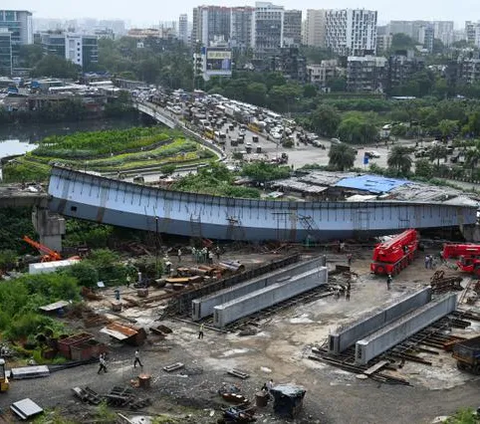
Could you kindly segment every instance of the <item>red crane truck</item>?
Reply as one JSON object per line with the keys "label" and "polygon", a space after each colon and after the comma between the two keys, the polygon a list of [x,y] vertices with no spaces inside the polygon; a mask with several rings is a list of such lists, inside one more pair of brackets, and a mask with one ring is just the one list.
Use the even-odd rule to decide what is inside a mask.
{"label": "red crane truck", "polygon": [[472,244],[445,244],[442,251],[442,258],[445,260],[455,257],[458,258],[457,264],[458,268],[465,272],[472,273],[479,277],[480,277],[480,245]]}
{"label": "red crane truck", "polygon": [[381,243],[376,246],[373,253],[373,261],[371,264],[371,272],[378,275],[396,275],[413,261],[415,254],[418,249],[419,239],[417,231],[413,229],[409,229],[400,234],[397,235],[387,242]]}

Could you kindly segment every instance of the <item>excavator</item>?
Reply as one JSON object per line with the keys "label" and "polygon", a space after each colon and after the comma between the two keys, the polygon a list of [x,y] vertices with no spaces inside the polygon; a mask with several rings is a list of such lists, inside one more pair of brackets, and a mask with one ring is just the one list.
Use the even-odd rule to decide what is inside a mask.
{"label": "excavator", "polygon": [[472,244],[445,244],[442,251],[442,258],[445,260],[456,257],[459,260],[455,263],[461,271],[475,274],[475,276],[480,278],[480,245]]}
{"label": "excavator", "polygon": [[33,240],[27,236],[25,235],[23,238],[23,240],[39,251],[42,256],[41,262],[49,262],[58,261],[62,259],[61,255],[56,251],[55,251],[40,243]]}

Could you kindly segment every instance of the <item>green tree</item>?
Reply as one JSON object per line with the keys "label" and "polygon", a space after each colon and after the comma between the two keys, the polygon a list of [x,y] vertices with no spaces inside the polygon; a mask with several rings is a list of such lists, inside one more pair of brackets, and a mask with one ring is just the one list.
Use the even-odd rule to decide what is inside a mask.
{"label": "green tree", "polygon": [[292,107],[301,93],[301,87],[297,84],[290,83],[280,86],[275,86],[270,90],[269,95],[269,103],[270,107],[277,111],[286,112],[290,112]]}
{"label": "green tree", "polygon": [[342,141],[353,144],[364,144],[374,142],[377,138],[378,134],[376,126],[371,122],[367,121],[365,117],[361,115],[352,113],[345,116],[338,128],[338,136]]}
{"label": "green tree", "polygon": [[39,77],[44,76],[48,77],[63,78],[76,79],[78,75],[81,70],[81,68],[73,63],[62,57],[52,54],[44,57],[38,62],[34,68],[31,73],[33,77]]}
{"label": "green tree", "polygon": [[336,169],[336,170],[343,171],[347,170],[353,167],[355,160],[356,154],[354,149],[344,143],[339,144],[332,144],[329,151],[329,166]]}
{"label": "green tree", "polygon": [[336,109],[328,105],[320,104],[315,111],[311,114],[310,118],[311,124],[315,131],[319,134],[323,136],[329,137],[333,137],[336,133],[339,125],[341,121],[340,115]]}
{"label": "green tree", "polygon": [[474,171],[477,166],[480,159],[480,150],[476,148],[473,148],[466,151],[466,157],[465,166],[469,167],[471,171],[471,177],[473,178]]}
{"label": "green tree", "polygon": [[264,162],[256,162],[244,165],[242,169],[242,175],[252,178],[255,181],[263,183],[270,181],[287,178],[290,176],[291,169],[287,166],[279,166],[275,164],[271,164]]}
{"label": "green tree", "polygon": [[406,175],[410,172],[412,165],[412,160],[409,154],[409,150],[402,146],[394,146],[390,152],[387,162],[389,168]]}
{"label": "green tree", "polygon": [[433,42],[433,46],[432,53],[436,55],[439,55],[445,52],[445,46],[443,42],[439,39],[438,38],[434,38]]}
{"label": "green tree", "polygon": [[5,249],[7,250],[1,250],[0,253],[0,269],[4,271],[7,270],[14,268],[17,262],[18,256],[16,251],[9,249]]}
{"label": "green tree", "polygon": [[315,85],[311,84],[305,84],[303,87],[303,97],[306,98],[314,98],[317,94],[317,89]]}
{"label": "green tree", "polygon": [[437,167],[441,166],[440,165],[440,159],[445,158],[447,154],[447,150],[445,146],[441,144],[436,144],[431,148],[429,152],[429,156],[431,160],[437,160]]}
{"label": "green tree", "polygon": [[420,177],[427,178],[431,178],[433,175],[433,167],[430,161],[431,160],[425,159],[423,158],[416,161],[415,166],[415,175]]}
{"label": "green tree", "polygon": [[18,59],[22,67],[31,68],[35,67],[37,63],[41,61],[43,57],[43,49],[41,45],[35,44],[28,45],[21,45],[19,51],[19,55]]}
{"label": "green tree", "polygon": [[121,262],[118,254],[108,249],[97,249],[91,251],[87,258],[89,262],[98,272],[98,277],[100,281],[119,283],[123,283],[126,276],[126,267]]}
{"label": "green tree", "polygon": [[464,130],[464,131],[472,136],[479,136],[480,134],[480,112],[476,111],[468,115],[468,121]]}
{"label": "green tree", "polygon": [[438,126],[442,137],[442,140],[448,140],[448,139],[453,137],[457,134],[458,130],[458,122],[456,121],[451,120],[447,119],[444,119],[440,121]]}
{"label": "green tree", "polygon": [[347,82],[345,77],[336,77],[338,78],[334,78],[327,80],[326,84],[329,89],[333,92],[345,92],[346,90],[346,82]]}
{"label": "green tree", "polygon": [[97,283],[99,280],[99,274],[96,268],[89,260],[83,260],[71,266],[64,269],[63,273],[72,277],[75,278],[80,286],[89,287],[96,287]]}
{"label": "green tree", "polygon": [[415,40],[414,40],[409,36],[407,34],[401,33],[397,33],[392,35],[391,51],[394,52],[397,50],[405,50],[414,49],[416,44]]}
{"label": "green tree", "polygon": [[254,82],[247,85],[246,94],[246,101],[253,104],[260,106],[264,106],[266,104],[267,90],[267,86],[263,83],[258,82]]}

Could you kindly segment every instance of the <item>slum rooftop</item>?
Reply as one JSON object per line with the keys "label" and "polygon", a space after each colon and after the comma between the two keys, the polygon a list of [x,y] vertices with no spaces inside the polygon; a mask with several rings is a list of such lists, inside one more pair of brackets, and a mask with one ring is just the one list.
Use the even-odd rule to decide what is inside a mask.
{"label": "slum rooftop", "polygon": [[349,172],[345,173],[322,171],[312,171],[305,175],[277,181],[273,184],[273,188],[283,188],[310,194],[318,194],[330,188],[339,188],[351,192],[356,201],[377,199],[382,200],[392,200],[436,202],[441,202],[449,204],[470,205],[479,205],[478,198],[466,194],[460,190],[444,186],[436,186],[404,179],[392,178],[369,174]]}

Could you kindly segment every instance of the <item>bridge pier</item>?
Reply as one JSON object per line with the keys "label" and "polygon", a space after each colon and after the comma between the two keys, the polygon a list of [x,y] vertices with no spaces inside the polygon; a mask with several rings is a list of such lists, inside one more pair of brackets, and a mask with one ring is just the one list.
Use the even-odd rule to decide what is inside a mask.
{"label": "bridge pier", "polygon": [[33,225],[39,236],[40,242],[51,249],[61,253],[62,250],[62,236],[66,233],[65,220],[61,215],[51,212],[47,209],[39,207],[34,207],[32,213],[32,219]]}

